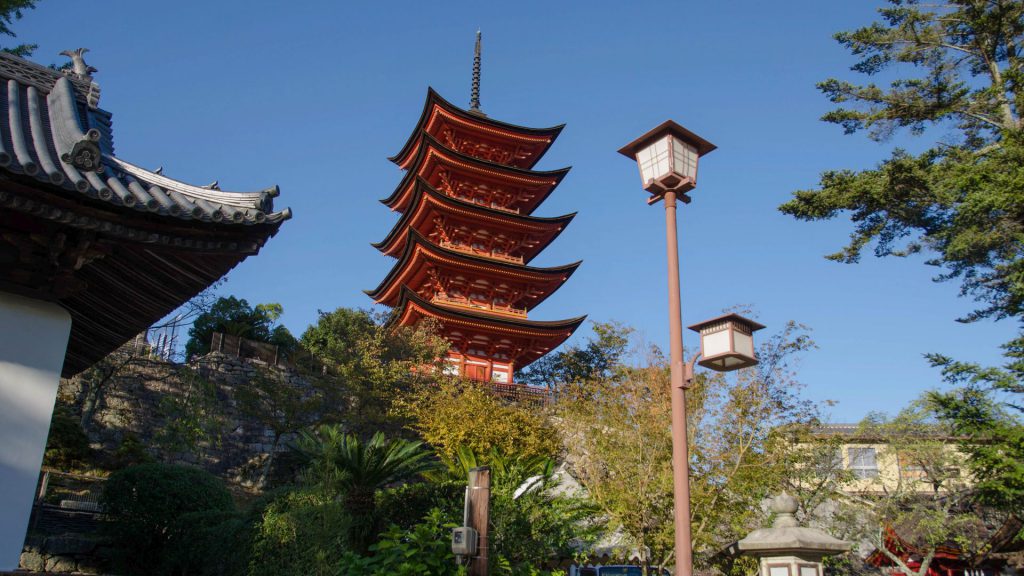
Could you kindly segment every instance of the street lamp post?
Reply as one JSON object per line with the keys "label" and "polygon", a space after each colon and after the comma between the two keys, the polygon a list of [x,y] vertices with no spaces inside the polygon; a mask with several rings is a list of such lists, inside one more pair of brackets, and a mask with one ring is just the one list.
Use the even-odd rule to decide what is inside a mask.
{"label": "street lamp post", "polygon": [[681,304],[676,212],[677,199],[688,204],[691,200],[686,194],[696,186],[698,159],[713,150],[715,146],[669,119],[621,149],[620,153],[637,161],[644,189],[651,193],[648,204],[665,200],[668,277],[668,306],[670,330],[670,362],[671,385],[675,546],[675,576],[692,576],[692,568],[688,452],[686,422],[685,393],[693,378],[693,364],[702,356],[701,365],[719,371],[728,371],[757,363],[753,352],[752,333],[763,326],[733,314],[690,327],[701,334],[702,350],[688,364],[684,364],[682,340]]}

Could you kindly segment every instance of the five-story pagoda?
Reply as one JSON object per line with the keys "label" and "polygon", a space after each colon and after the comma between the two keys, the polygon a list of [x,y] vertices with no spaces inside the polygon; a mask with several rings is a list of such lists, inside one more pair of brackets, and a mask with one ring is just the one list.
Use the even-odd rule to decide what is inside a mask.
{"label": "five-story pagoda", "polygon": [[479,110],[479,43],[470,110],[459,109],[429,88],[422,116],[402,150],[390,159],[407,173],[390,197],[380,201],[402,215],[386,238],[373,246],[399,260],[377,288],[366,292],[378,303],[393,307],[398,325],[411,325],[423,318],[434,318],[451,344],[448,371],[475,380],[510,385],[514,371],[538,359],[570,337],[586,317],[557,321],[528,320],[528,314],[567,280],[581,262],[555,267],[532,267],[528,263],[559,235],[576,214],[550,218],[532,216],[569,170],[537,171],[532,169],[560,132],[563,126],[537,129],[522,127],[490,119]]}

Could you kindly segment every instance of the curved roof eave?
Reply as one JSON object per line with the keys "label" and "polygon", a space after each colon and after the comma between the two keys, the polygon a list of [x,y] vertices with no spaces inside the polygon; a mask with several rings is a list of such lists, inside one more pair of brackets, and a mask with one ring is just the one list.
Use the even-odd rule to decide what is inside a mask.
{"label": "curved roof eave", "polygon": [[[399,301],[394,310],[402,310],[408,302],[413,302],[418,306],[439,315],[447,315],[472,321],[489,322],[496,321],[496,323],[545,332],[561,332],[565,331],[574,332],[586,320],[587,315],[563,320],[547,321],[528,320],[496,315],[439,306],[425,300],[407,287],[403,287]],[[554,337],[558,334],[550,334]]]}
{"label": "curved roof eave", "polygon": [[[554,183],[543,197],[536,202],[538,206],[555,189],[570,171],[572,167],[570,166],[555,170],[539,171],[517,168],[479,159],[456,151],[446,147],[428,134],[423,132],[420,136],[428,146],[420,146],[413,165],[418,167],[430,148],[434,148],[438,153],[449,154],[454,156],[459,160],[475,166],[483,170],[490,170],[502,173],[510,173],[518,176],[537,179],[552,178]],[[403,191],[417,175],[411,167],[390,196],[378,201],[390,207],[397,201]]]}
{"label": "curved roof eave", "polygon": [[[435,189],[421,177],[417,176],[417,180],[410,203],[410,208],[405,211],[392,229],[382,241],[370,244],[383,252],[400,237],[400,231],[405,228],[414,211],[413,207],[417,205],[425,194],[435,198],[440,203],[504,219],[520,221],[524,223],[548,224],[561,226],[552,236],[551,241],[558,237],[576,216],[579,212],[575,212],[555,217],[541,217],[504,211],[476,204],[447,195]],[[526,259],[527,262],[537,255],[539,251]]]}
{"label": "curved roof eave", "polygon": [[[563,282],[568,280],[584,261],[580,260],[566,265],[554,267],[533,267],[481,257],[442,247],[428,240],[413,228],[409,228],[405,248],[395,264],[379,285],[374,290],[364,290],[365,293],[376,301],[381,294],[386,291],[408,264],[417,246],[421,246],[428,250],[438,252],[447,257],[489,267],[494,267],[515,273],[525,272],[546,276],[565,275]],[[531,305],[531,309],[538,305],[549,296],[550,292]]]}
{"label": "curved roof eave", "polygon": [[453,104],[441,96],[432,87],[428,87],[427,97],[423,109],[412,133],[399,152],[387,159],[390,161],[400,165],[416,143],[419,135],[424,129],[432,109],[436,105],[468,122],[488,125],[501,129],[537,136],[546,137],[550,139],[546,147],[538,153],[535,159],[531,162],[531,166],[536,164],[564,128],[565,124],[542,128],[532,128],[499,121],[472,113]]}
{"label": "curved roof eave", "polygon": [[11,138],[0,140],[0,169],[105,205],[116,210],[127,209],[176,219],[245,225],[281,222],[291,216],[290,210],[273,212],[272,199],[280,193],[275,186],[259,192],[245,193],[221,192],[214,184],[207,187],[195,186],[174,180],[122,160],[113,154],[110,114],[92,106],[83,107],[82,81],[13,56],[3,55],[0,59],[0,79],[5,80],[7,92],[6,114],[0,114],[0,126]]}

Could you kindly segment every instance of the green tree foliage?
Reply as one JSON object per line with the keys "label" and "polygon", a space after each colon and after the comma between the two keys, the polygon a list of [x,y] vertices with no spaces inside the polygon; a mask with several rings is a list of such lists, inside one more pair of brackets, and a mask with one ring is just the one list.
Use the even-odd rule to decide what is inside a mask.
{"label": "green tree foliage", "polygon": [[104,530],[114,544],[116,554],[115,564],[121,573],[147,575],[156,572],[154,564],[158,565],[167,552],[168,539],[179,517],[192,512],[233,511],[234,507],[231,496],[221,482],[211,474],[195,468],[162,464],[144,464],[124,469],[113,474],[105,484],[99,501],[106,512]]}
{"label": "green tree foliage", "polygon": [[584,347],[573,346],[553,354],[548,354],[516,374],[516,381],[527,385],[546,387],[554,389],[563,384],[611,376],[612,371],[622,360],[628,349],[630,329],[616,322],[603,323],[593,322],[593,329],[595,337],[590,339]]}
{"label": "green tree foliage", "polygon": [[490,506],[491,528],[489,542],[492,571],[528,574],[530,568],[552,568],[573,557],[580,550],[587,550],[603,532],[604,523],[598,519],[600,510],[589,500],[566,485],[566,475],[558,471],[553,457],[503,452],[496,448],[479,456],[467,447],[461,447],[456,461],[446,474],[431,475],[431,479],[456,477],[465,484],[470,469],[485,465],[491,469]]}
{"label": "green tree foliage", "polygon": [[58,404],[55,408],[51,421],[44,458],[44,465],[66,470],[70,469],[85,462],[91,455],[91,451],[88,438],[80,426],[80,419],[71,414],[66,406]]}
{"label": "green tree foliage", "polygon": [[354,435],[344,433],[339,426],[322,425],[313,433],[308,431],[302,432],[294,445],[307,462],[305,480],[320,487],[327,494],[339,495],[344,508],[351,518],[351,528],[349,532],[349,544],[357,553],[365,553],[377,530],[376,491],[386,485],[410,479],[436,466],[429,451],[424,450],[421,443],[400,439],[387,440],[382,433],[376,433],[366,442]]}
{"label": "green tree foliage", "polygon": [[[825,220],[848,214],[854,226],[848,246],[827,257],[842,262],[855,262],[872,242],[876,256],[901,256],[922,252],[930,257],[927,263],[942,268],[937,280],[958,280],[962,295],[973,297],[980,307],[962,321],[990,318],[1024,321],[1024,128],[1020,115],[1024,99],[1024,4],[1018,0],[956,0],[936,5],[916,0],[892,0],[880,12],[883,20],[856,30],[837,34],[835,38],[859,59],[852,70],[870,76],[892,73],[895,78],[886,86],[829,79],[818,86],[838,107],[822,119],[842,126],[848,134],[863,130],[872,138],[881,141],[900,128],[922,135],[930,126],[944,130],[944,140],[917,156],[898,149],[875,169],[828,171],[822,175],[820,189],[799,191],[780,210],[802,220]],[[983,367],[936,354],[928,356],[933,366],[941,368],[946,381],[965,388],[931,397],[934,403],[968,440],[964,445],[974,472],[983,481],[982,497],[1021,510],[1024,506],[1024,472],[1017,463],[1022,460],[1019,393],[1024,392],[1024,337],[1023,333],[1003,346],[1008,363],[1001,368]]]}
{"label": "green tree foliage", "polygon": [[258,341],[267,342],[279,346],[281,356],[286,357],[297,348],[298,342],[283,325],[275,325],[284,311],[281,305],[276,303],[260,304],[253,307],[244,299],[239,299],[233,296],[219,297],[209,308],[198,315],[189,330],[189,338],[185,347],[186,358],[190,358],[208,353],[213,333],[219,332]]}
{"label": "green tree foliage", "polygon": [[[958,387],[951,391],[930,393],[928,398],[940,416],[953,425],[954,433],[964,438],[961,448],[968,456],[970,468],[976,482],[976,493],[983,504],[1010,511],[1020,516],[1024,515],[1024,428],[1021,424],[1024,405],[1021,401],[1024,394],[1024,338],[1019,338],[1003,345],[1004,355],[1008,361],[1002,368],[985,367],[972,363],[959,362],[938,354],[927,355],[933,365],[940,367],[946,381]],[[1023,530],[1018,538],[1024,538]]]}
{"label": "green tree foliage", "polygon": [[831,219],[848,212],[855,225],[850,244],[829,258],[844,262],[856,262],[864,248],[874,240],[876,255],[904,255],[925,250],[934,257],[928,263],[945,268],[939,279],[960,278],[963,292],[974,296],[984,305],[972,316],[1020,316],[1024,302],[1024,263],[1020,260],[1024,239],[1024,171],[1020,107],[1024,100],[1024,79],[1020,52],[1024,33],[1024,4],[1011,0],[957,0],[938,5],[912,0],[890,0],[888,7],[879,10],[883,20],[850,32],[839,32],[835,38],[860,59],[851,69],[869,76],[891,70],[900,76],[887,87],[829,79],[818,86],[833,102],[845,105],[825,115],[822,120],[842,125],[848,134],[865,129],[872,138],[882,140],[901,127],[919,134],[932,126],[958,129],[960,137],[915,156],[898,149],[875,170],[825,172],[820,189],[796,192],[793,199],[779,209],[802,220]]}
{"label": "green tree foliage", "polygon": [[[761,362],[756,369],[743,370],[729,377],[699,373],[687,395],[688,435],[690,441],[692,530],[696,565],[709,566],[712,557],[727,543],[742,537],[763,520],[759,502],[785,484],[790,467],[800,463],[775,440],[775,431],[782,426],[814,422],[814,406],[800,399],[791,364],[795,356],[814,346],[799,325],[791,324],[760,346],[758,352]],[[641,366],[616,365],[610,377],[594,379],[563,388],[556,407],[572,469],[594,501],[626,538],[624,552],[650,550],[649,563],[662,566],[672,562],[673,532],[669,372],[666,359],[656,350],[648,350]]]}
{"label": "green tree foliage", "polygon": [[422,575],[443,576],[454,576],[466,574],[465,568],[456,564],[450,543],[451,531],[458,524],[446,522],[443,512],[435,508],[419,523],[406,530],[393,525],[382,533],[378,542],[370,547],[371,556],[362,556],[352,553],[346,554],[339,563],[337,574],[349,576],[418,576]]}
{"label": "green tree foliage", "polygon": [[[963,467],[963,456],[949,440],[951,430],[948,425],[937,421],[927,402],[916,402],[893,418],[871,415],[861,423],[856,435],[869,444],[875,438],[882,447],[877,450],[878,474],[857,480],[848,488],[862,491],[861,498],[845,499],[841,506],[855,509],[860,531],[846,534],[847,538],[868,540],[903,573],[912,576],[925,576],[939,548],[955,542],[965,557],[976,557],[988,543],[991,526],[999,526],[1005,515],[997,510],[976,506],[971,481]],[[902,541],[920,551],[920,566],[913,570],[899,555],[884,546],[884,528],[892,528]]]}
{"label": "green tree foliage", "polygon": [[[0,35],[9,36],[13,38],[17,36],[11,28],[15,20],[21,19],[25,11],[30,9],[34,9],[37,0],[0,0]],[[0,50],[22,57],[29,57],[38,46],[35,44],[21,44],[16,46],[0,48]]]}
{"label": "green tree foliage", "polygon": [[335,396],[324,399],[329,405],[344,406],[344,417],[350,430],[368,434],[382,429],[394,435],[402,430],[404,422],[397,421],[395,400],[412,390],[417,390],[433,380],[447,351],[448,342],[437,334],[433,324],[424,323],[411,327],[399,327],[387,323],[385,317],[375,317],[367,311],[343,308],[330,312],[321,312],[318,321],[303,333],[300,343],[322,367],[321,373],[334,383]]}
{"label": "green tree foliage", "polygon": [[340,575],[336,568],[347,550],[347,537],[350,531],[349,517],[341,503],[319,489],[301,489],[289,491],[279,495],[265,508],[256,524],[251,556],[249,560],[249,576],[331,576]]}
{"label": "green tree foliage", "polygon": [[413,390],[402,398],[403,413],[409,417],[409,427],[416,431],[448,465],[456,464],[459,450],[464,447],[477,454],[487,454],[496,449],[506,454],[514,454],[526,457],[542,457],[557,454],[562,450],[557,432],[546,419],[544,412],[536,405],[511,403],[501,399],[485,386],[472,381],[445,380]]}

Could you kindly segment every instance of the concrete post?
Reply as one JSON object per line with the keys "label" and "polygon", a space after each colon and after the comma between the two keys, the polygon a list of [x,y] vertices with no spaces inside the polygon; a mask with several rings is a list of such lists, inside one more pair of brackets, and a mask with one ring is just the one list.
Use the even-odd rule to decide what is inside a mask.
{"label": "concrete post", "polygon": [[71,327],[71,317],[65,309],[56,304],[0,292],[0,511],[0,570],[13,570],[17,568],[29,521]]}

